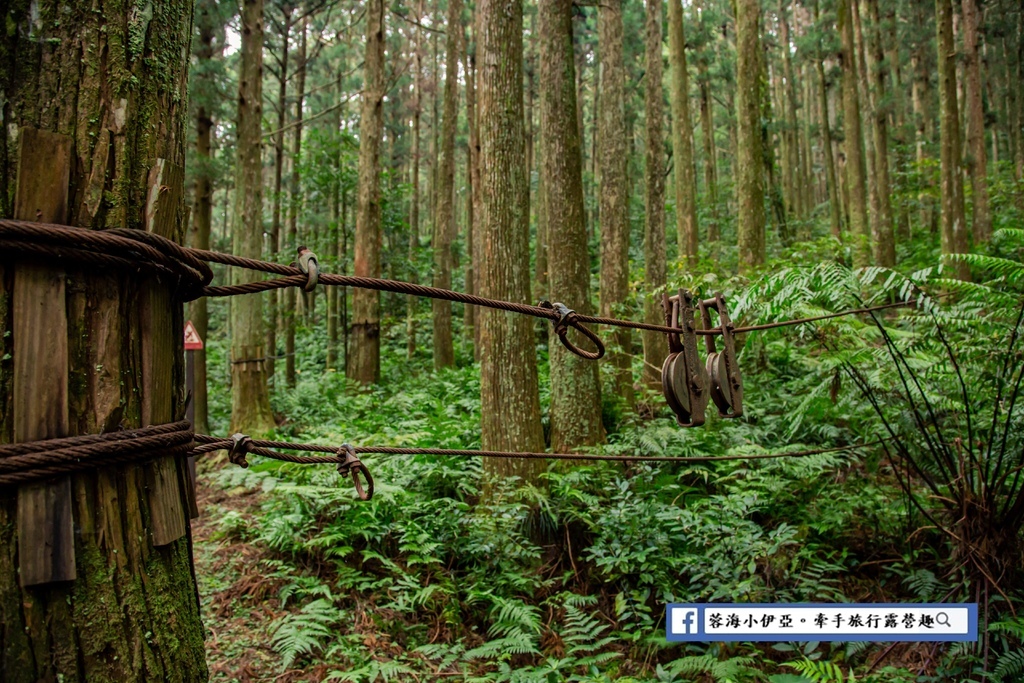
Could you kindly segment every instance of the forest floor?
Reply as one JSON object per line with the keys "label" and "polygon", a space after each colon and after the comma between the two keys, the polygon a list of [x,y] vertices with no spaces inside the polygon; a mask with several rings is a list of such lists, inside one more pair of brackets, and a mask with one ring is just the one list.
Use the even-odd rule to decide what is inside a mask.
{"label": "forest floor", "polygon": [[237,682],[317,680],[280,674],[280,655],[270,647],[268,630],[271,623],[286,611],[276,608],[277,587],[261,573],[261,561],[267,550],[218,532],[218,521],[231,511],[255,523],[252,510],[258,509],[260,492],[240,487],[236,490],[224,489],[201,475],[197,483],[197,495],[201,516],[192,525],[196,571],[206,632],[206,649],[211,681],[233,681]]}

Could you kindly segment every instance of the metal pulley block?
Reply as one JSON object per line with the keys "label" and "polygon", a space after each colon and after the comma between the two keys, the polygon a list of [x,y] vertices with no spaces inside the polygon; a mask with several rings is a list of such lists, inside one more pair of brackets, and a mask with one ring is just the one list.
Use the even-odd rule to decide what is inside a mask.
{"label": "metal pulley block", "polygon": [[712,331],[710,310],[716,310],[719,318],[719,329],[723,342],[723,350],[719,352],[713,335],[704,336],[708,354],[706,366],[710,380],[710,394],[719,411],[720,417],[733,418],[742,416],[742,402],[743,394],[742,379],[735,351],[734,325],[729,318],[724,296],[718,292],[714,297],[699,302],[699,308],[704,329]]}
{"label": "metal pulley block", "polygon": [[693,427],[703,425],[705,421],[705,412],[709,397],[709,379],[705,367],[701,364],[697,350],[692,293],[680,289],[678,295],[671,297],[664,295],[663,302],[668,327],[679,328],[679,333],[668,335],[670,353],[662,366],[662,386],[667,403],[676,415],[677,423],[683,427]]}

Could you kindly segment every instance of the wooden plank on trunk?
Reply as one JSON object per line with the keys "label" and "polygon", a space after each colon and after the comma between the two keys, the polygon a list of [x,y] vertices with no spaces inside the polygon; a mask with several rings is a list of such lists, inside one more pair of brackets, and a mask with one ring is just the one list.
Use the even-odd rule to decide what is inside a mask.
{"label": "wooden plank on trunk", "polygon": [[[172,312],[177,303],[172,300],[169,283],[150,279],[141,285],[140,308],[142,363],[142,426],[166,423],[173,420],[173,399],[175,392],[173,372],[176,353],[180,353],[182,338],[181,328]],[[160,457],[147,464],[146,470],[153,543],[157,547],[169,544],[185,535],[186,524],[178,462],[169,457]],[[184,176],[182,168],[163,159],[159,159],[150,171],[145,220],[146,230],[171,239],[180,238],[179,213]]]}
{"label": "wooden plank on trunk", "polygon": [[[59,268],[19,262],[15,267],[12,303],[14,356],[13,396],[14,442],[20,442],[65,437],[68,432],[68,345],[64,271]],[[19,486],[17,505],[19,573],[22,586],[76,579],[70,477],[66,476],[49,482]],[[72,141],[69,137],[25,127],[21,131],[17,185],[14,214],[15,219],[54,223],[66,222]]]}

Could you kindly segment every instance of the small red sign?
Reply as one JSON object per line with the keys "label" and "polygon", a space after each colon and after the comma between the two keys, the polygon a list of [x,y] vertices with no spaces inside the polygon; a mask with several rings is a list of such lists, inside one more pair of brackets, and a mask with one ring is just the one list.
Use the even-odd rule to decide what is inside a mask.
{"label": "small red sign", "polygon": [[187,320],[184,330],[184,346],[185,350],[200,350],[204,348],[204,344],[192,322]]}

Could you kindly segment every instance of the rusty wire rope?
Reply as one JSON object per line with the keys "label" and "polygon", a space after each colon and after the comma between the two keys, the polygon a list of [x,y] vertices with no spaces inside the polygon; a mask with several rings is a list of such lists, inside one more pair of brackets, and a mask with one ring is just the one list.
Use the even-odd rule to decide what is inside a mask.
{"label": "rusty wire rope", "polygon": [[[475,305],[550,320],[562,343],[572,352],[591,360],[604,356],[603,342],[584,323],[678,334],[681,328],[577,313],[560,303],[535,305],[499,300],[401,281],[321,273],[314,252],[300,248],[298,261],[290,266],[213,251],[188,248],[144,230],[126,229],[96,230],[0,218],[0,245],[2,253],[46,260],[59,267],[88,265],[113,268],[135,275],[153,276],[170,281],[175,297],[186,302],[205,296],[217,297],[249,294],[289,287],[313,291],[318,284],[369,289]],[[196,455],[226,449],[232,462],[247,467],[247,453],[299,464],[336,464],[341,475],[351,475],[359,497],[367,501],[373,495],[373,479],[357,454],[414,455],[588,461],[657,462],[692,463],[798,457],[862,449],[880,441],[812,450],[740,455],[697,456],[610,455],[578,453],[536,453],[457,449],[351,446],[332,447],[314,444],[256,440],[239,433],[227,440],[195,433],[189,421],[178,422],[107,433],[0,445],[0,486],[18,485],[106,465],[140,462],[156,457]],[[747,327],[708,328],[693,330],[698,335],[736,334],[771,329],[917,304],[911,300]],[[211,262],[279,276],[272,279],[213,287]],[[568,328],[575,328],[595,344],[596,352],[578,348],[567,339]],[[315,456],[286,453],[282,450],[327,454]]]}
{"label": "rusty wire rope", "polygon": [[[172,278],[176,283],[175,294],[185,302],[204,296],[219,297],[249,294],[295,286],[310,291],[320,284],[368,289],[449,301],[527,315],[552,321],[562,343],[574,353],[590,360],[604,356],[603,342],[583,323],[654,331],[672,334],[680,330],[669,326],[579,313],[559,303],[542,302],[536,305],[493,299],[455,291],[388,279],[321,273],[313,253],[305,249],[298,265],[287,265],[238,256],[227,253],[183,247],[170,240],[142,230],[126,229],[96,230],[0,218],[0,244],[6,252],[49,259],[66,264],[84,263],[101,266],[110,266],[131,272]],[[810,317],[743,327],[732,327],[733,334],[766,330],[916,304],[914,299]],[[210,286],[214,274],[207,263],[216,263],[279,276],[271,279],[231,285]],[[596,351],[583,350],[569,341],[567,334],[569,327],[575,328],[595,345]],[[695,329],[696,335],[721,335],[721,328]],[[311,257],[314,269],[307,267]]]}

